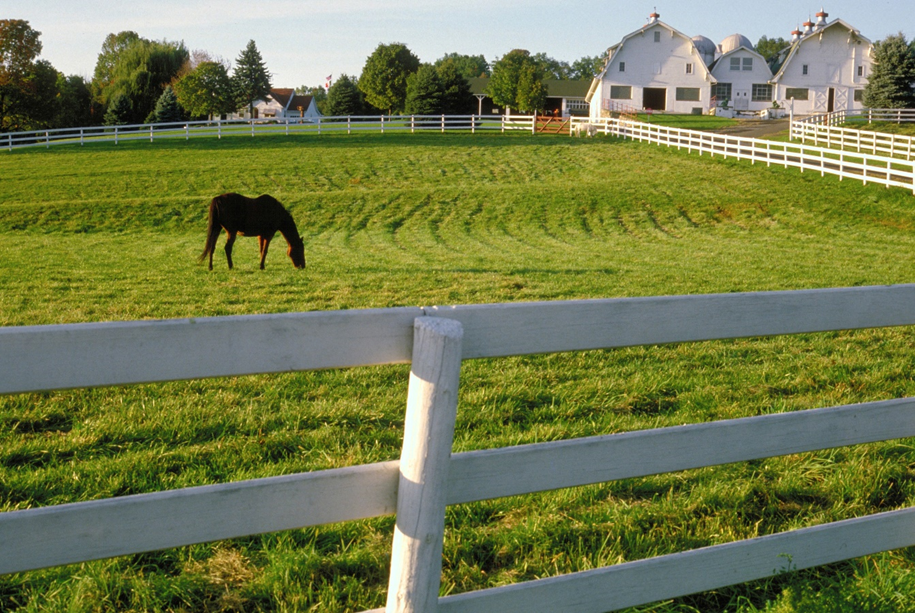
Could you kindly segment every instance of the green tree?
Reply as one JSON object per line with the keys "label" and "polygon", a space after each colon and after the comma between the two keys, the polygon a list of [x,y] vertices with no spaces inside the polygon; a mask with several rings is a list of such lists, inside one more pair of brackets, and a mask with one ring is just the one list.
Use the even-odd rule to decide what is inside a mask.
{"label": "green tree", "polygon": [[56,87],[57,93],[55,114],[51,125],[57,128],[90,126],[99,121],[95,118],[98,111],[93,102],[90,84],[82,77],[77,75],[65,76],[59,73],[57,77]]}
{"label": "green tree", "polygon": [[422,64],[417,71],[408,77],[405,107],[404,110],[406,114],[415,115],[428,115],[441,114],[443,106],[443,85],[434,66],[427,64]]}
{"label": "green tree", "polygon": [[133,107],[129,96],[124,93],[118,93],[111,99],[106,112],[104,116],[103,123],[108,126],[125,125],[131,123],[131,118],[133,114]]}
{"label": "green tree", "polygon": [[228,114],[237,108],[233,94],[232,83],[225,66],[219,62],[207,60],[201,62],[174,83],[173,87],[179,104],[193,117],[204,117],[211,119],[216,115]]}
{"label": "green tree", "polygon": [[864,105],[873,108],[915,108],[915,93],[912,88],[915,78],[915,51],[906,41],[905,36],[901,33],[890,36],[875,44],[873,66],[864,91]]}
{"label": "green tree", "polygon": [[254,41],[250,40],[237,59],[232,81],[237,105],[247,107],[249,115],[253,116],[253,101],[265,99],[271,90],[271,76],[267,69]]}
{"label": "green tree", "polygon": [[593,56],[584,56],[571,64],[570,71],[570,78],[580,80],[593,79],[602,69],[605,63],[606,55],[597,55]]}
{"label": "green tree", "polygon": [[544,53],[538,53],[532,56],[532,59],[539,64],[544,78],[551,79],[563,80],[571,78],[572,69],[567,62],[558,60],[548,56]]}
{"label": "green tree", "polygon": [[492,76],[487,87],[487,92],[496,104],[502,106],[522,112],[532,112],[544,108],[546,99],[547,90],[543,83],[544,73],[541,64],[531,56],[527,50],[515,49],[510,52],[497,61],[493,66]]}
{"label": "green tree", "polygon": [[380,44],[368,58],[358,81],[358,86],[365,96],[366,102],[379,109],[385,110],[390,114],[404,110],[406,99],[408,77],[419,69],[420,61],[403,43]]}
{"label": "green tree", "polygon": [[765,60],[768,65],[772,66],[777,62],[782,51],[786,49],[790,46],[790,42],[781,37],[771,39],[764,35],[757,41],[756,50]]}
{"label": "green tree", "polygon": [[103,43],[101,51],[97,58],[92,84],[94,98],[103,106],[109,103],[112,91],[111,87],[115,81],[115,68],[122,53],[131,46],[142,40],[135,31],[123,31],[116,34],[112,33],[107,36]]}
{"label": "green tree", "polygon": [[27,130],[34,124],[35,104],[42,104],[37,97],[38,84],[36,80],[38,68],[37,59],[41,51],[40,32],[34,30],[26,20],[5,19],[0,21],[0,131]]}
{"label": "green tree", "polygon": [[456,115],[473,113],[476,109],[474,100],[467,77],[462,73],[458,62],[451,59],[436,64],[436,69],[442,85],[442,113],[450,115]]}
{"label": "green tree", "polygon": [[489,64],[483,55],[477,55],[473,56],[456,53],[448,53],[434,63],[436,68],[440,68],[442,64],[448,62],[453,63],[456,69],[465,79],[469,79],[490,76],[490,69]]}
{"label": "green tree", "polygon": [[178,99],[172,87],[168,85],[159,98],[155,108],[146,121],[146,123],[168,123],[179,122],[184,119],[184,110],[179,103]]}
{"label": "green tree", "polygon": [[332,84],[327,93],[327,98],[322,113],[328,116],[347,116],[360,115],[365,112],[362,93],[359,89],[356,80],[347,75],[343,74]]}

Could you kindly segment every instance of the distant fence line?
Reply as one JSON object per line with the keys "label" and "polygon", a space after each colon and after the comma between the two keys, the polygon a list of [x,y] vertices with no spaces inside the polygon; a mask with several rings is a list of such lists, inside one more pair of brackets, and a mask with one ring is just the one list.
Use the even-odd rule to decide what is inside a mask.
{"label": "distant fence line", "polygon": [[841,111],[808,117],[791,122],[790,138],[824,146],[888,156],[892,158],[898,157],[908,160],[915,159],[915,137],[871,130],[859,130],[845,125],[866,121],[870,124],[876,121],[889,121],[897,123],[915,122],[915,109],[887,109],[889,110]]}
{"label": "distant fence line", "polygon": [[870,182],[892,187],[901,187],[915,193],[915,161],[802,144],[734,136],[720,133],[689,130],[616,118],[586,119],[572,118],[572,134],[599,133],[693,151],[732,158],[796,168],[837,176],[841,179],[848,178],[861,181],[866,184]]}
{"label": "distant fence line", "polygon": [[0,147],[10,150],[26,147],[112,142],[117,143],[134,140],[189,139],[193,137],[253,136],[271,134],[289,134],[337,132],[393,132],[464,131],[472,133],[479,131],[495,132],[520,131],[535,132],[536,124],[534,116],[438,115],[380,115],[306,118],[265,118],[249,120],[217,120],[52,129],[9,133],[0,136]]}

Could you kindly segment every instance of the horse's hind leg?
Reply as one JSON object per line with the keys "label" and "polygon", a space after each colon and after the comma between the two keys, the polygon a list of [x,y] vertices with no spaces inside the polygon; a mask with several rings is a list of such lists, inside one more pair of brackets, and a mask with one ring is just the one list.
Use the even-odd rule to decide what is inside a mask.
{"label": "horse's hind leg", "polygon": [[225,246],[225,251],[227,259],[228,267],[230,270],[233,268],[232,253],[232,248],[236,238],[236,233],[232,232],[227,232],[228,235]]}
{"label": "horse's hind leg", "polygon": [[259,236],[260,258],[260,269],[263,270],[265,269],[265,261],[271,238]]}

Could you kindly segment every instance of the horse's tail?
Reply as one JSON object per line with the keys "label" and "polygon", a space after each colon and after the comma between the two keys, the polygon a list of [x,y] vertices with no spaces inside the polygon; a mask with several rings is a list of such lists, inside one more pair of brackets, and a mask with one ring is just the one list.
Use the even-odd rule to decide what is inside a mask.
{"label": "horse's tail", "polygon": [[202,262],[209,256],[214,253],[220,230],[220,227],[217,219],[218,215],[218,207],[217,198],[212,199],[209,206],[208,219],[207,235],[204,249],[197,261]]}

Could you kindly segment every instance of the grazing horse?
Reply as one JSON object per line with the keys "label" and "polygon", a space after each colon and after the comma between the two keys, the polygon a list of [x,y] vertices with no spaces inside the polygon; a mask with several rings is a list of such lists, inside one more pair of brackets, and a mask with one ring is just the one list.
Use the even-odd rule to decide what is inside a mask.
{"label": "grazing horse", "polygon": [[296,268],[305,268],[304,246],[292,217],[276,199],[268,195],[262,195],[256,198],[249,198],[236,193],[226,193],[212,199],[209,206],[208,228],[205,248],[198,260],[202,262],[209,256],[209,270],[213,270],[213,256],[221,227],[227,234],[225,249],[229,269],[233,269],[232,248],[237,235],[246,236],[258,236],[260,252],[260,269],[264,269],[269,244],[278,230],[289,244],[287,253]]}

